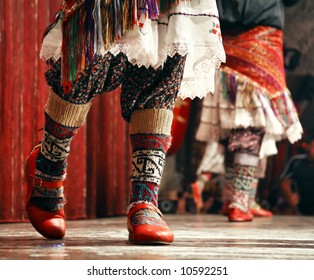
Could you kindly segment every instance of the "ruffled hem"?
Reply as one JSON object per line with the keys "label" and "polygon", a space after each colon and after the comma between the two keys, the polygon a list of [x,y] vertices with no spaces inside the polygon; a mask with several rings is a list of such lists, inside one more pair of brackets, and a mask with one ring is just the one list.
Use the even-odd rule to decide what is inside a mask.
{"label": "ruffled hem", "polygon": [[[209,95],[203,100],[203,104],[200,124],[196,134],[196,140],[208,142],[220,140],[227,137],[231,129],[253,127],[260,128],[264,130],[268,138],[276,142],[287,138],[292,144],[302,138],[303,130],[298,118],[290,93],[288,89],[284,89],[283,92],[274,94],[275,98],[270,98],[265,91],[256,83],[238,74],[233,73],[234,82],[236,89],[233,89],[236,93],[234,97],[234,102],[231,102],[230,90],[225,87],[226,81],[230,79],[229,73],[220,71],[217,75],[216,79],[218,83],[216,86],[217,92],[213,95]],[[274,154],[275,149],[271,148],[271,154]],[[221,85],[219,81],[224,81]],[[269,154],[266,151],[262,153]]]}
{"label": "ruffled hem", "polygon": [[288,140],[292,143],[294,143],[301,139],[303,133],[303,129],[302,126],[300,122],[297,122],[292,125],[286,130],[286,136]]}

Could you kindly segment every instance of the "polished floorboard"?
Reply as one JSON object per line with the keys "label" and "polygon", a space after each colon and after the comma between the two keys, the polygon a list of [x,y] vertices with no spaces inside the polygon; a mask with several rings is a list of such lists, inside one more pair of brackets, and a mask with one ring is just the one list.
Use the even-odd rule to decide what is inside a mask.
{"label": "polished floorboard", "polygon": [[175,240],[173,244],[168,246],[140,246],[131,244],[127,241],[128,235],[126,228],[126,217],[120,217],[86,220],[75,220],[67,221],[67,234],[63,240],[46,240],[34,230],[29,223],[0,223],[0,260],[101,260],[232,260],[262,259],[267,260],[314,260],[314,217],[296,216],[275,216],[271,218],[255,218],[253,222],[239,223],[229,223],[225,217],[220,215],[205,215],[175,214],[164,217],[174,232]]}

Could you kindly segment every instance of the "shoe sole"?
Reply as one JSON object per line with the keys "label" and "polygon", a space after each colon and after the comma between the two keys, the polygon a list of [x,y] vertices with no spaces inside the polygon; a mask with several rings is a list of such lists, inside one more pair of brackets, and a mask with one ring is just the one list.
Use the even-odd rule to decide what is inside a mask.
{"label": "shoe sole", "polygon": [[173,242],[154,241],[147,241],[143,242],[137,241],[133,241],[129,239],[129,242],[136,245],[169,245]]}
{"label": "shoe sole", "polygon": [[254,220],[250,219],[252,220],[230,220],[229,218],[229,222],[251,222]]}
{"label": "shoe sole", "polygon": [[132,238],[130,233],[129,236],[129,242],[130,242],[137,245],[169,245],[173,242],[159,241],[155,240],[151,241],[137,241],[133,239]]}

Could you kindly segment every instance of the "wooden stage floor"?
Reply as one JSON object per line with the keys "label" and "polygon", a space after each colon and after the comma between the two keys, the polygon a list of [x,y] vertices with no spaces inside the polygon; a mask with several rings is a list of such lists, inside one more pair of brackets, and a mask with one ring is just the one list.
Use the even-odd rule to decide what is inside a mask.
{"label": "wooden stage floor", "polygon": [[0,224],[0,260],[90,260],[220,260],[245,260],[249,259],[280,260],[314,260],[314,217],[296,216],[275,216],[271,218],[255,218],[254,222],[244,223],[229,223],[225,217],[220,215],[166,215],[166,220],[174,232],[175,240],[171,246],[138,246],[131,244],[127,241],[126,218],[124,217],[71,221],[67,222],[67,234],[65,239],[57,241],[47,240],[41,237],[32,227],[29,223],[6,223]]}

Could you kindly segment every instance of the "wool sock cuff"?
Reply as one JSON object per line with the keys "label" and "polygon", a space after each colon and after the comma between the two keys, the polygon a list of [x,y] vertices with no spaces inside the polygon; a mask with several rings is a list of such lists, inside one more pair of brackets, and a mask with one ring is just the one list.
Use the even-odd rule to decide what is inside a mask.
{"label": "wool sock cuff", "polygon": [[59,124],[70,127],[79,127],[85,122],[87,114],[90,108],[92,103],[90,102],[86,104],[81,105],[70,103],[64,100],[51,90],[50,91],[49,96],[47,102],[45,106],[45,111],[49,116],[52,119]]}
{"label": "wool sock cuff", "polygon": [[171,129],[173,117],[173,114],[171,110],[163,109],[147,109],[145,110],[138,110],[133,112],[131,116],[130,124],[131,124],[130,130],[130,134],[145,133],[171,135]]}

